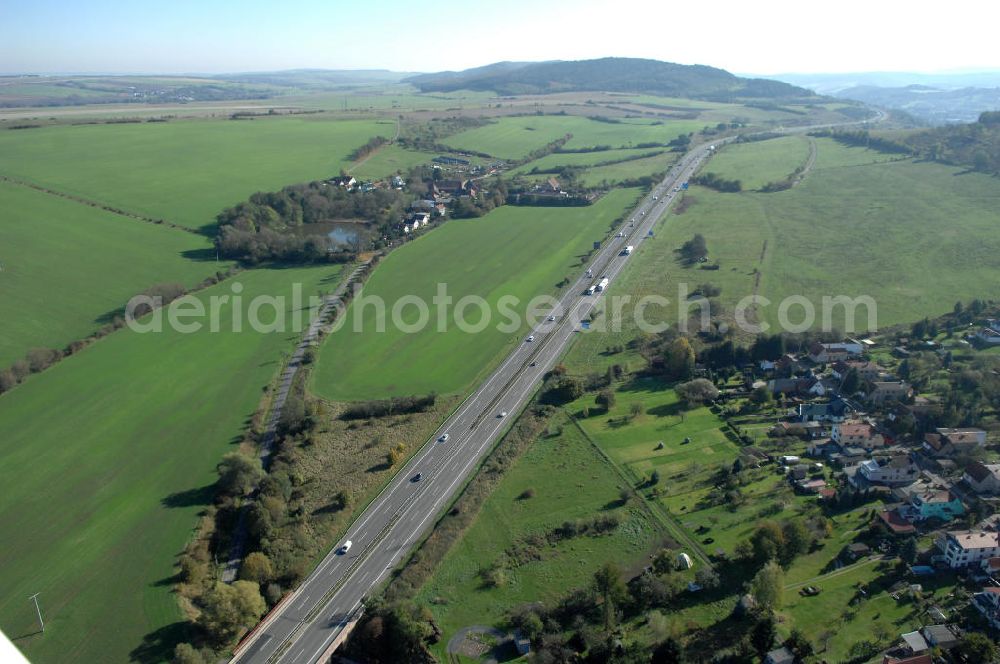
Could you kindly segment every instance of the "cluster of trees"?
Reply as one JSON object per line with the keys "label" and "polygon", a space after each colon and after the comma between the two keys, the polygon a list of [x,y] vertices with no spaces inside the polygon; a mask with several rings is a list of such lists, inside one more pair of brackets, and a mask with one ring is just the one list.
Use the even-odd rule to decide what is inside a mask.
{"label": "cluster of trees", "polygon": [[391,189],[377,189],[367,192],[355,192],[321,182],[288,186],[277,192],[257,192],[245,201],[220,213],[216,218],[218,230],[215,244],[221,255],[253,264],[268,260],[298,262],[338,261],[350,259],[352,250],[331,244],[325,234],[303,232],[303,227],[320,222],[344,219],[362,219],[372,222],[385,234],[398,235],[397,223],[412,198],[410,194]]}
{"label": "cluster of trees", "polygon": [[339,417],[344,420],[369,419],[401,414],[424,412],[434,407],[438,395],[433,393],[423,396],[416,396],[394,397],[384,400],[376,400],[353,403],[347,406]]}
{"label": "cluster of trees", "polygon": [[997,120],[997,111],[981,113],[978,122],[965,124],[953,124],[916,132],[903,139],[907,148],[925,158],[944,163],[964,166],[980,172],[991,173],[1000,173],[1000,124]]}
{"label": "cluster of trees", "polygon": [[890,154],[900,154],[907,155],[913,153],[913,149],[905,144],[889,139],[871,135],[868,131],[862,130],[860,131],[827,131],[813,134],[817,136],[827,136],[841,144],[853,147],[862,147]]}
{"label": "cluster of trees", "polygon": [[[407,123],[402,126],[401,136],[396,142],[401,146],[411,150],[450,153],[455,152],[453,147],[441,144],[440,140],[459,132],[493,123],[496,121],[483,118],[460,115],[451,117],[433,118],[428,122],[416,124]],[[491,156],[481,153],[467,152],[485,157]]]}
{"label": "cluster of trees", "polygon": [[708,256],[707,242],[702,234],[696,233],[691,239],[687,241],[677,250],[683,263],[690,265],[699,262]]}
{"label": "cluster of trees", "polygon": [[539,399],[541,403],[553,405],[563,405],[581,397],[585,390],[585,384],[580,378],[569,375],[562,364],[556,366],[546,374]]}
{"label": "cluster of trees", "polygon": [[736,179],[726,179],[717,174],[709,171],[708,173],[700,174],[690,179],[692,183],[710,188],[723,193],[739,193],[742,189],[742,184],[740,180]]}
{"label": "cluster of trees", "polygon": [[363,621],[355,630],[346,648],[346,655],[350,658],[370,664],[394,664],[398,662],[407,662],[415,664],[430,664],[437,661],[427,649],[428,645],[436,642],[442,636],[439,628],[434,624],[432,615],[426,607],[420,607],[408,601],[389,602],[377,596],[366,601]]}
{"label": "cluster of trees", "polygon": [[474,198],[463,196],[456,199],[452,205],[451,214],[452,218],[472,218],[481,217],[496,208],[505,204],[508,199],[508,192],[507,185],[501,178],[497,177],[480,183],[484,190]]}
{"label": "cluster of trees", "polygon": [[738,558],[751,561],[762,566],[769,562],[774,562],[786,568],[800,555],[808,552],[817,539],[817,535],[809,529],[801,519],[793,518],[779,522],[770,520],[761,522],[749,539],[741,542],[737,545],[735,552]]}

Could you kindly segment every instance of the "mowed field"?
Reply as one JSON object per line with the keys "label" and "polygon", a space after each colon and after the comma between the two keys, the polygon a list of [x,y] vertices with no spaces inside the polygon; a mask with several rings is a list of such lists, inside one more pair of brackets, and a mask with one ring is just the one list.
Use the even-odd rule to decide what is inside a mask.
{"label": "mowed field", "polygon": [[217,263],[209,240],[187,232],[124,217],[23,186],[0,182],[0,208],[5,216],[0,228],[0,307],[5,322],[0,330],[0,367],[5,367],[34,347],[60,348],[93,332],[101,323],[100,316],[121,308],[130,297],[157,283],[178,282],[189,288],[219,270],[227,269],[230,263]]}
{"label": "mowed field", "polygon": [[[612,468],[570,423],[565,423],[559,435],[539,437],[509,471],[484,504],[474,523],[441,561],[435,574],[419,592],[416,601],[430,608],[444,635],[437,647],[444,661],[445,645],[459,628],[479,624],[492,625],[500,622],[508,611],[526,602],[553,602],[570,590],[590,584],[593,572],[607,560],[626,567],[655,547],[664,536],[657,523],[641,505],[620,506],[620,487],[625,485]],[[623,522],[606,535],[577,537],[541,547],[539,558],[506,570],[506,583],[498,587],[488,587],[481,574],[504,559],[503,552],[524,546],[518,542],[529,535],[544,535],[566,522],[611,512],[617,513]],[[534,490],[530,499],[523,496],[527,490]]]}
{"label": "mowed field", "polygon": [[701,129],[704,124],[696,120],[665,120],[626,119],[613,123],[597,121],[585,117],[566,115],[504,117],[494,123],[464,131],[443,140],[445,144],[459,150],[477,151],[506,159],[521,159],[532,151],[568,134],[572,134],[572,139],[566,144],[566,148],[582,148],[605,145],[617,148],[634,146],[646,142],[666,143],[682,134]]}
{"label": "mowed field", "polygon": [[[603,239],[612,224],[633,204],[638,194],[636,190],[614,190],[592,206],[573,208],[539,208],[504,206],[479,219],[454,220],[390,253],[367,281],[362,294],[368,298],[379,297],[384,304],[384,331],[377,331],[381,313],[373,303],[359,309],[359,297],[351,303],[342,328],[326,337],[313,378],[313,388],[320,396],[343,401],[432,392],[447,393],[463,390],[492,366],[501,350],[523,341],[520,332],[506,333],[496,328],[508,319],[497,306],[501,296],[514,296],[519,301],[511,310],[523,313],[529,300],[537,295],[554,293],[558,282],[581,271],[580,256],[589,251],[593,241]],[[480,296],[490,305],[491,321],[480,333],[469,333],[458,328],[454,321],[455,305],[465,296]],[[417,324],[421,315],[417,306],[396,304],[416,297],[429,307],[428,325],[409,333],[393,322],[392,310],[397,307],[403,327]],[[446,313],[446,330],[439,331],[437,307],[432,303],[441,283],[454,300]],[[470,325],[480,323],[481,312],[476,305],[463,312]]]}
{"label": "mowed field", "polygon": [[[828,139],[817,139],[817,162],[799,186],[785,192],[724,194],[693,186],[685,196],[690,204],[682,214],[670,213],[657,224],[656,237],[640,243],[620,278],[610,289],[609,296],[631,294],[633,301],[624,307],[619,331],[583,335],[569,354],[568,363],[576,369],[600,370],[612,361],[638,360],[627,353],[612,357],[598,355],[609,345],[624,344],[637,334],[632,307],[642,296],[654,294],[669,298],[669,306],[647,308],[647,321],[674,323],[699,309],[686,307],[684,294],[707,282],[722,289],[715,310],[731,321],[734,305],[753,293],[759,270],[758,294],[772,301],[749,315],[776,328],[781,300],[800,294],[812,304],[816,326],[822,325],[823,296],[871,297],[875,301],[878,328],[948,312],[957,300],[996,297],[992,286],[1000,276],[1000,236],[995,231],[1000,220],[1000,184],[993,178],[937,164],[914,162],[859,148],[843,147]],[[681,266],[676,250],[697,232],[706,237],[709,263],[719,263],[718,271]],[[801,153],[788,151],[787,167],[773,167],[774,172],[791,172],[801,160]],[[831,310],[832,325],[844,329],[846,321],[842,305]],[[805,319],[802,306],[788,308],[788,321],[797,325]],[[855,328],[867,328],[867,309],[858,307]],[[766,142],[739,146],[747,150],[765,149]],[[714,170],[711,160],[704,170]]]}
{"label": "mowed field", "polygon": [[377,134],[390,137],[395,133],[395,122],[368,120],[335,121],[323,118],[265,117],[251,120],[203,120],[154,123],[66,126],[0,132],[0,173],[128,211],[198,229],[211,225],[219,211],[261,190],[276,190],[286,185],[334,175],[349,164],[348,154]]}
{"label": "mowed field", "polygon": [[[232,302],[221,305],[220,332],[212,334],[207,326],[199,333],[118,331],[0,397],[0,483],[4,494],[0,514],[0,626],[34,662],[94,662],[161,661],[170,655],[160,648],[184,637],[179,608],[170,587],[176,555],[182,550],[196,522],[196,514],[211,497],[215,466],[225,452],[233,450],[261,397],[261,392],[280,368],[282,353],[290,350],[301,334],[291,328],[294,304],[289,297],[292,283],[302,283],[303,297],[334,286],[340,268],[320,267],[250,271],[198,293],[202,303],[217,295],[231,295],[234,282],[243,284],[241,308],[245,313],[254,295],[283,295],[289,330],[265,335],[254,332],[245,316],[242,333],[232,332]],[[27,597],[38,591],[46,622],[45,636],[35,635],[36,619]],[[272,319],[267,305],[260,315],[265,322]]]}

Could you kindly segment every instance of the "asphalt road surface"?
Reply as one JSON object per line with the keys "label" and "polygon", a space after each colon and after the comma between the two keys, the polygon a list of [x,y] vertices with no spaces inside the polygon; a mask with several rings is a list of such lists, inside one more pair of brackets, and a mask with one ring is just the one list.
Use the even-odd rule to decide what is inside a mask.
{"label": "asphalt road surface", "polygon": [[[554,323],[543,319],[515,349],[479,388],[469,396],[361,514],[343,539],[353,542],[349,552],[332,551],[303,583],[240,645],[232,661],[241,664],[304,664],[318,661],[361,608],[362,599],[371,593],[422,538],[542,382],[543,375],[556,363],[602,294],[585,295],[587,288],[606,276],[612,284],[630,256],[623,255],[623,247],[653,240],[648,234],[679,193],[673,191],[690,178],[713,150],[705,143],[692,149],[674,166],[664,180],[642,200],[622,227],[625,237],[610,237],[560,299]],[[820,128],[813,126],[785,130],[790,133]],[[715,145],[726,143],[732,138],[718,141]],[[446,442],[438,439],[448,433]]]}

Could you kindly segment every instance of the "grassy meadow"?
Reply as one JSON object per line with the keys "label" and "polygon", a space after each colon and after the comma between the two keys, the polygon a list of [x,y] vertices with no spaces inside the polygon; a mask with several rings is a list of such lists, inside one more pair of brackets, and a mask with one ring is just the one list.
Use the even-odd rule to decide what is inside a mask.
{"label": "grassy meadow", "polygon": [[695,120],[671,120],[623,119],[619,122],[602,122],[579,116],[563,115],[501,117],[497,122],[467,130],[444,139],[444,143],[456,149],[481,152],[505,159],[516,159],[523,158],[532,151],[568,134],[572,134],[572,138],[566,144],[565,148],[584,148],[602,145],[609,145],[616,148],[630,147],[647,142],[668,143],[680,134],[701,129],[703,124]]}
{"label": "grassy meadow", "polygon": [[92,124],[0,132],[0,174],[22,179],[48,188],[118,208],[197,229],[211,225],[221,209],[237,203],[256,191],[277,189],[290,184],[334,175],[349,165],[348,154],[375,135],[393,136],[396,123],[386,120],[332,120],[328,118],[262,117],[249,120],[209,120],[122,124]]}
{"label": "grassy meadow", "polygon": [[[246,320],[241,333],[231,331],[232,303],[221,306],[221,331],[138,333],[125,328],[67,359],[0,397],[0,480],[5,497],[0,507],[0,589],[0,626],[34,662],[81,661],[163,661],[174,640],[184,640],[182,616],[171,587],[176,555],[184,548],[200,510],[210,499],[216,464],[238,442],[266,387],[301,334],[295,331],[267,334],[252,332]],[[255,294],[290,295],[291,283],[302,282],[304,297],[334,287],[340,268],[322,267],[248,271],[198,294],[198,300],[232,293],[233,282],[241,282],[244,313]],[[44,637],[35,634],[35,612],[25,598],[38,591],[47,623]],[[285,314],[291,322],[293,302],[286,299]],[[268,306],[260,317],[270,321]]]}
{"label": "grassy meadow", "polygon": [[0,226],[0,264],[0,309],[8,314],[0,334],[0,367],[5,367],[33,347],[60,348],[93,332],[102,322],[100,316],[121,308],[130,297],[157,283],[178,282],[190,288],[217,271],[227,269],[230,263],[217,263],[209,240],[190,233],[121,216],[15,184],[0,182],[0,204],[6,220]]}
{"label": "grassy meadow", "polygon": [[797,168],[805,164],[809,155],[809,138],[801,135],[792,135],[758,142],[729,144],[721,148],[704,170],[715,173],[724,178],[740,180],[744,190],[756,190],[771,182],[783,181]]}
{"label": "grassy meadow", "polygon": [[[706,282],[722,289],[712,309],[731,322],[735,304],[755,291],[772,302],[749,313],[750,318],[777,327],[779,303],[788,296],[802,295],[811,302],[816,313],[815,325],[822,325],[822,296],[872,297],[877,305],[877,327],[883,327],[949,311],[957,300],[994,297],[991,285],[1000,274],[1000,237],[993,231],[1000,220],[1000,184],[993,178],[937,164],[900,160],[870,150],[843,147],[828,139],[817,139],[816,163],[800,185],[784,192],[725,194],[694,186],[686,194],[680,215],[677,207],[657,224],[656,237],[642,241],[608,295],[632,295],[617,331],[580,335],[566,362],[576,369],[603,370],[610,362],[642,361],[627,351],[614,357],[600,354],[609,346],[625,344],[638,333],[633,320],[633,304],[645,295],[657,294],[669,298],[669,306],[647,308],[646,320],[673,324],[699,309],[687,306],[684,296]],[[718,270],[682,266],[675,251],[697,232],[707,239],[709,265],[718,263]],[[802,153],[788,150],[786,164],[773,167],[773,172],[790,172],[801,162]],[[845,328],[844,307],[836,307],[830,316],[834,326]],[[740,149],[769,151],[768,141],[741,145]],[[866,307],[858,307],[855,327],[866,328]],[[790,308],[789,319],[794,324],[802,321],[802,307]],[[716,171],[714,158],[704,170]]]}
{"label": "grassy meadow", "polygon": [[[640,560],[664,537],[657,523],[638,505],[619,507],[621,481],[615,472],[572,425],[567,423],[558,435],[539,437],[509,471],[486,501],[473,524],[441,561],[434,575],[419,592],[416,601],[429,606],[444,634],[436,650],[442,656],[448,640],[458,629],[469,625],[498,623],[510,609],[527,602],[554,601],[569,590],[589,584],[595,569],[608,560],[624,565]],[[568,520],[585,519],[611,511],[619,513],[623,522],[607,535],[577,537],[541,547],[541,557],[508,570],[503,586],[486,586],[481,573],[502,559],[504,551],[517,546],[519,540],[533,534],[545,534]],[[532,497],[523,497],[527,490],[533,490]]]}
{"label": "grassy meadow", "polygon": [[[656,379],[637,378],[616,387],[616,405],[608,412],[594,403],[594,394],[584,396],[567,406],[570,412],[579,416],[581,425],[603,450],[619,463],[627,467],[638,478],[648,477],[655,469],[664,477],[689,469],[690,464],[710,463],[715,458],[735,458],[736,448],[721,431],[722,421],[705,407],[682,413],[676,394],[670,386]],[[634,418],[629,416],[633,403],[642,404],[643,413]],[[665,444],[663,449],[655,449],[661,441]],[[589,409],[588,417],[583,417],[584,408]]]}
{"label": "grassy meadow", "polygon": [[[593,240],[603,239],[610,226],[636,200],[636,190],[614,190],[592,206],[573,208],[537,208],[504,206],[479,219],[451,220],[444,226],[393,251],[367,280],[363,295],[383,298],[386,313],[385,332],[377,332],[378,309],[370,304],[359,310],[357,298],[351,303],[342,328],[326,338],[313,377],[313,390],[326,398],[343,401],[432,392],[447,393],[463,390],[495,363],[501,351],[524,341],[520,333],[507,334],[496,328],[507,319],[496,307],[500,297],[511,294],[520,300],[513,309],[522,313],[531,297],[556,291],[556,283],[580,270],[580,256],[590,251]],[[454,323],[455,304],[450,307],[446,331],[438,332],[436,307],[431,303],[439,284],[445,284],[455,303],[468,294],[481,296],[491,305],[492,321],[486,329],[476,334],[463,332]],[[404,296],[418,296],[431,308],[428,326],[410,334],[393,325],[389,313]],[[401,308],[400,319],[408,326],[420,319],[416,306]],[[481,320],[477,307],[466,310],[466,319],[473,323]]]}

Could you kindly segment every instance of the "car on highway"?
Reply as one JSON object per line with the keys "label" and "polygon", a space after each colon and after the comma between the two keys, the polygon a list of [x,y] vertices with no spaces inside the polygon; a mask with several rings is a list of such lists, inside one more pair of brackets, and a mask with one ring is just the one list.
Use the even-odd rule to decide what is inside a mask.
{"label": "car on highway", "polygon": [[422,478],[422,473],[417,472],[411,479],[411,482],[419,482]]}
{"label": "car on highway", "polygon": [[503,411],[499,413],[497,417],[500,418],[505,418],[507,415],[507,411]]}
{"label": "car on highway", "polygon": [[529,367],[535,367],[537,364],[537,362],[533,361],[530,364],[529,362]]}
{"label": "car on highway", "polygon": [[655,201],[658,200],[658,196],[653,196],[653,200]]}
{"label": "car on highway", "polygon": [[526,342],[532,342],[534,341],[534,337],[533,335],[529,335],[526,339]]}
{"label": "car on highway", "polygon": [[445,442],[449,439],[450,435],[449,433],[445,433],[439,437],[438,440],[440,442]]}
{"label": "car on highway", "polygon": [[349,551],[352,546],[352,540],[346,540],[343,545],[339,548],[338,552],[341,554],[345,554]]}
{"label": "car on highway", "polygon": [[556,317],[553,315],[549,315],[547,319],[547,321],[552,322],[556,320]]}

